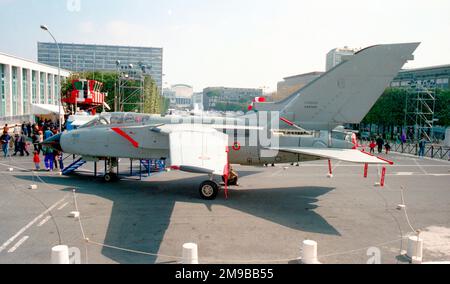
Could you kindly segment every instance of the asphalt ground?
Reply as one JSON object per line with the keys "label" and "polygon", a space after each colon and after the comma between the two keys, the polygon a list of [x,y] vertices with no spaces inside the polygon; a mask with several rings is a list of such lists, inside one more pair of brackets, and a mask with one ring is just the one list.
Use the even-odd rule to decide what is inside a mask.
{"label": "asphalt ground", "polygon": [[[157,173],[149,177],[130,176],[130,162],[123,159],[120,165],[122,181],[108,184],[93,176],[93,163],[87,164],[74,175],[62,176],[57,172],[30,173],[33,167],[32,158],[22,157],[0,160],[0,263],[50,263],[51,248],[61,243],[79,251],[81,263],[180,263],[183,243],[193,242],[198,244],[200,263],[227,264],[231,263],[254,264],[264,263],[277,264],[296,263],[301,254],[301,242],[309,238],[318,242],[319,261],[326,264],[349,263],[367,263],[372,257],[371,252],[375,249],[380,251],[382,264],[406,263],[401,251],[407,250],[407,237],[419,229],[424,240],[424,261],[450,261],[450,162],[435,160],[424,160],[393,154],[388,157],[394,161],[396,165],[387,167],[386,186],[382,188],[373,185],[380,180],[381,167],[371,166],[367,180],[363,176],[364,166],[333,162],[334,175],[332,179],[327,178],[328,166],[326,161],[304,163],[298,167],[287,165],[265,168],[237,166],[240,186],[231,188],[229,199],[221,192],[216,201],[199,200],[198,185],[208,177],[178,172]],[[68,216],[78,208],[81,215],[81,222]],[[397,204],[406,203],[407,212],[397,209]],[[39,186],[35,191],[27,188],[32,184]],[[139,167],[136,161],[132,172],[136,173]],[[104,171],[99,165],[99,176]]]}

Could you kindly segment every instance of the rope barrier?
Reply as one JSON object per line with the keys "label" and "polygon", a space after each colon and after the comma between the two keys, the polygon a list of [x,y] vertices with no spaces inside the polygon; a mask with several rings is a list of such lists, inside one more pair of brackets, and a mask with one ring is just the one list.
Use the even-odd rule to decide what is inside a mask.
{"label": "rope barrier", "polygon": [[[91,240],[87,236],[82,222],[81,213],[78,221],[82,236],[86,246],[86,262],[88,262],[88,253],[87,244],[98,246],[125,252],[149,256],[173,259],[178,260],[182,260],[183,258],[178,256],[174,256],[147,252],[123,248],[116,246],[109,245]],[[381,247],[398,242],[403,242],[406,238],[401,231],[402,238],[358,249],[351,250],[343,252],[323,255],[320,255],[319,258],[327,258],[335,256],[350,255],[361,251],[365,251],[373,247]],[[278,259],[262,260],[250,259],[246,260],[242,259],[221,261],[221,262],[232,263],[270,263],[289,262],[298,259],[298,256],[286,259]],[[57,189],[57,188],[45,182],[36,172],[28,170],[15,166],[15,168],[23,170],[26,172],[31,172],[34,178],[38,179],[42,183],[52,189]],[[418,237],[420,237],[420,231],[415,230],[410,221],[407,211],[405,209],[405,216],[408,224],[413,231],[413,232],[418,233]],[[74,205],[77,212],[81,212],[79,210],[76,191],[74,188],[73,193]],[[404,202],[404,189],[402,186],[401,193],[402,202],[406,205]],[[378,166],[378,173],[380,176],[380,169]],[[386,189],[392,190],[388,185]],[[336,168],[340,165],[339,163],[334,167]],[[12,165],[12,159],[10,160]]]}

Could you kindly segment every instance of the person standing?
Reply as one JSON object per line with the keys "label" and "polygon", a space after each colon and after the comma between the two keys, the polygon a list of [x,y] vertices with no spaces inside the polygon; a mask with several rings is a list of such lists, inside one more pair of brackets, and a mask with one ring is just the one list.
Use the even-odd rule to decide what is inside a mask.
{"label": "person standing", "polygon": [[38,133],[34,132],[32,136],[31,137],[34,148],[34,151],[38,151],[36,152],[40,153],[39,146],[39,138]]}
{"label": "person standing", "polygon": [[28,122],[26,126],[27,130],[28,137],[31,138],[32,134],[33,134],[32,132],[33,126],[32,128],[31,122]]}
{"label": "person standing", "polygon": [[384,142],[383,138],[380,137],[382,136],[379,136],[376,141],[378,146],[378,152],[380,155],[383,151]]}
{"label": "person standing", "polygon": [[43,152],[42,144],[44,140],[44,136],[42,131],[39,131],[38,138],[38,149],[39,153]]}
{"label": "person standing", "polygon": [[2,150],[4,154],[5,159],[9,154],[9,145],[11,138],[12,137],[8,134],[9,133],[4,131],[2,136],[0,138],[1,143],[2,147]]}
{"label": "person standing", "polygon": [[376,144],[375,140],[372,139],[372,140],[369,146],[370,148],[370,153],[374,155],[375,153],[375,149],[377,145],[377,142]]}
{"label": "person standing", "polygon": [[26,124],[24,121],[21,126],[21,134],[23,134],[27,135],[27,131]]}
{"label": "person standing", "polygon": [[420,158],[424,158],[425,154],[425,149],[427,141],[423,135],[421,139],[419,142],[419,156]]}
{"label": "person standing", "polygon": [[27,139],[28,139],[27,135],[23,134],[22,135],[20,138],[20,142],[21,156],[24,156],[24,153],[26,153],[27,157],[31,155],[30,154],[27,149]]}
{"label": "person standing", "polygon": [[3,129],[3,133],[6,133],[4,132],[8,133],[9,131],[8,123],[7,125],[6,123]]}
{"label": "person standing", "polygon": [[54,156],[53,149],[49,147],[45,147],[44,146],[43,151],[45,158],[44,160],[46,171],[53,171],[54,167]]}
{"label": "person standing", "polygon": [[38,151],[34,151],[33,161],[35,165],[35,170],[38,171],[40,170],[40,159]]}
{"label": "person standing", "polygon": [[51,129],[50,128],[46,128],[48,129],[44,132],[44,141],[50,138],[54,135]]}
{"label": "person standing", "polygon": [[391,146],[388,140],[385,145],[386,155],[390,155],[389,154],[391,150]]}
{"label": "person standing", "polygon": [[21,133],[21,127],[17,124],[14,128],[14,136],[20,135]]}

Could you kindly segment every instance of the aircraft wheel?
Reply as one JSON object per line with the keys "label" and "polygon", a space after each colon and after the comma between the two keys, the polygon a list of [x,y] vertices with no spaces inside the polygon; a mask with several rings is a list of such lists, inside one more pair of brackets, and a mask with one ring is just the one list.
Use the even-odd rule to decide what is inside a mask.
{"label": "aircraft wheel", "polygon": [[206,181],[202,183],[199,188],[199,192],[202,199],[207,200],[215,200],[219,192],[219,187],[215,182],[211,181]]}
{"label": "aircraft wheel", "polygon": [[109,173],[105,174],[103,178],[105,182],[112,182],[116,179],[116,175],[112,173]]}

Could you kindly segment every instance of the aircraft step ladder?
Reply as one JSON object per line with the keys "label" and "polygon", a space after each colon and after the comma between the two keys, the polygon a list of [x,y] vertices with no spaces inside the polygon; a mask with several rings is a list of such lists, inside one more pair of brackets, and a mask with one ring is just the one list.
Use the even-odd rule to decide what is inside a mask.
{"label": "aircraft step ladder", "polygon": [[81,167],[86,164],[86,160],[85,162],[82,158],[80,158],[74,162],[63,170],[62,173],[63,175],[67,175],[73,173],[73,172]]}
{"label": "aircraft step ladder", "polygon": [[162,160],[140,160],[141,164],[145,169],[146,172],[150,172],[152,173],[157,172],[161,172],[165,170],[165,162]]}

